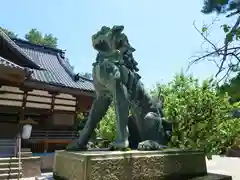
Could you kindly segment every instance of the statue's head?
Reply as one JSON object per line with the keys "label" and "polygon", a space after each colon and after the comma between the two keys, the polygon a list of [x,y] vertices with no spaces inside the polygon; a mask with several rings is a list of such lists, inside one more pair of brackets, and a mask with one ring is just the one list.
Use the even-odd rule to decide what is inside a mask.
{"label": "statue's head", "polygon": [[122,51],[130,50],[131,52],[135,51],[135,49],[131,47],[128,41],[127,36],[123,33],[124,27],[125,26],[118,26],[116,25],[111,28],[104,26],[101,28],[102,29],[92,36],[92,44],[95,50],[96,50],[101,53],[108,54],[109,54],[115,51],[116,50],[120,50],[122,54],[123,53],[125,53]]}

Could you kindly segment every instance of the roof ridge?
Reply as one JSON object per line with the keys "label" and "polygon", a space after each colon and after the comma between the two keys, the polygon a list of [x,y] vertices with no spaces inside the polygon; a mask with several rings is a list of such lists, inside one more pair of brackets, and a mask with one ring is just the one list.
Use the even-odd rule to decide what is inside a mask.
{"label": "roof ridge", "polygon": [[[92,82],[92,79],[88,78],[84,76],[79,73],[74,73],[73,68],[72,69],[73,73],[76,75],[77,75],[82,79],[87,81]],[[68,58],[66,58],[62,59],[66,61],[65,62],[69,64],[69,66],[71,66],[72,67]],[[60,57],[61,57],[61,56],[60,55]]]}
{"label": "roof ridge", "polygon": [[74,81],[76,81],[80,80],[80,77],[82,81],[87,81],[92,82],[92,80],[85,77],[84,77],[78,73],[74,73],[74,72],[72,68],[71,69],[66,66],[66,64],[67,62],[70,67],[71,65],[68,59],[69,58],[62,58],[60,54],[58,52],[57,57],[60,64],[64,69],[70,76]]}
{"label": "roof ridge", "polygon": [[41,69],[41,68],[38,64],[33,61],[31,57],[24,52],[19,46],[0,29],[0,37],[4,38],[2,39],[4,40],[8,43],[6,44],[9,44],[13,51],[14,49],[15,53],[19,53],[22,57],[25,57],[23,58],[29,62],[27,63],[29,63],[37,69]]}
{"label": "roof ridge", "polygon": [[[57,58],[60,64],[71,78],[75,81],[81,80],[80,79],[79,74],[73,72],[73,70],[68,68],[64,63],[66,63],[63,61],[67,61],[66,58],[62,58],[60,54],[58,52],[57,54]],[[70,66],[70,63],[69,64]]]}
{"label": "roof ridge", "polygon": [[24,46],[25,45],[30,45],[27,47],[37,48],[44,50],[50,50],[54,52],[63,52],[67,51],[62,49],[50,47],[45,45],[36,44],[20,38],[11,38],[14,42],[19,43]]}
{"label": "roof ridge", "polygon": [[25,46],[27,48],[34,49],[32,50],[37,50],[48,53],[53,53],[57,55],[58,60],[60,64],[64,69],[70,76],[74,81],[78,81],[80,77],[83,81],[85,80],[91,82],[92,82],[92,80],[79,74],[80,73],[74,73],[73,70],[68,68],[65,64],[66,63],[68,63],[70,67],[71,65],[68,59],[68,58],[63,57],[62,59],[61,54],[65,54],[65,51],[67,50],[63,50],[58,48],[54,48],[43,45],[35,44],[26,40],[18,38],[12,38],[13,41],[17,43],[15,44],[19,44],[20,48]]}

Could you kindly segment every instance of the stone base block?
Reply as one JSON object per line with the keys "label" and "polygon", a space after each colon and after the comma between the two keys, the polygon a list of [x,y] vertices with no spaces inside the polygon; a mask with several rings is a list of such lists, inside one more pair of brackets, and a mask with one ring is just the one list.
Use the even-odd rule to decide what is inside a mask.
{"label": "stone base block", "polygon": [[203,152],[197,151],[164,150],[166,151],[90,151],[73,152],[61,151],[56,152],[54,167],[54,178],[64,180],[156,180],[160,179],[185,180],[190,179],[195,180],[206,180],[210,179],[219,180],[225,180],[222,176],[217,178],[218,175],[207,174],[205,156]]}

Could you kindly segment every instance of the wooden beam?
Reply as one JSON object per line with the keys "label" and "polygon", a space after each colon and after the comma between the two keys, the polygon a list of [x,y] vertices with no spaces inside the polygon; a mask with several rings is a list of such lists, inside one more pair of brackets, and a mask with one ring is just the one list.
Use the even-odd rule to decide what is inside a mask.
{"label": "wooden beam", "polygon": [[23,84],[23,86],[30,87],[36,89],[43,90],[51,92],[56,92],[69,94],[74,95],[82,95],[86,96],[95,97],[95,92],[93,91],[87,91],[79,89],[74,88],[70,88],[66,87],[53,85],[45,83],[43,83],[35,81],[25,81]]}
{"label": "wooden beam", "polygon": [[[20,87],[18,84],[10,83],[6,81],[0,80],[0,84],[3,85],[9,86],[18,87],[22,89],[26,89],[27,88],[29,90],[35,89],[38,90],[44,90],[49,92],[53,92],[64,93],[69,94],[73,96],[84,97],[84,96],[90,98],[94,98],[95,96],[95,92],[93,91],[85,91],[78,89],[64,87],[56,86],[44,83],[33,81],[25,81]],[[57,98],[60,99],[64,99],[62,98]],[[42,97],[44,96],[39,96]],[[84,107],[83,109],[85,109]]]}
{"label": "wooden beam", "polygon": [[26,107],[26,103],[27,99],[28,91],[24,91],[22,102],[22,105],[20,111],[19,118],[19,122],[23,120],[24,120],[24,112]]}
{"label": "wooden beam", "polygon": [[0,105],[0,114],[4,113],[3,114],[5,113],[8,114],[18,114],[19,112],[19,107],[11,106]]}
{"label": "wooden beam", "polygon": [[22,86],[19,87],[20,90],[25,92],[29,92],[33,91],[33,88],[26,87]]}
{"label": "wooden beam", "polygon": [[78,108],[79,98],[78,100],[77,96],[75,96],[76,100],[75,112],[74,123],[74,129],[77,129],[78,123],[79,122],[77,118],[78,116],[79,110],[78,112]]}
{"label": "wooden beam", "polygon": [[[50,92],[48,93],[52,95],[51,102],[51,108],[49,113],[51,117],[50,116],[52,123],[54,119],[53,120],[54,116],[54,110],[55,100],[58,93],[54,92],[55,93],[52,92]],[[46,149],[46,146],[44,146],[44,149]]]}

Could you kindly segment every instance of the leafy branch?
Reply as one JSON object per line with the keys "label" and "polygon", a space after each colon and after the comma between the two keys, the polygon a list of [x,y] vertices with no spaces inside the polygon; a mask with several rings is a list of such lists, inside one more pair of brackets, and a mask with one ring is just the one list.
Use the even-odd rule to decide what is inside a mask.
{"label": "leafy branch", "polygon": [[[198,57],[191,60],[187,69],[189,69],[192,65],[197,63],[200,61],[204,60],[213,61],[216,66],[217,66],[218,70],[215,76],[217,77],[221,73],[225,70],[225,73],[219,81],[219,82],[223,80],[228,78],[231,73],[232,72],[236,72],[240,71],[239,67],[240,63],[240,57],[239,59],[240,50],[240,46],[233,43],[234,41],[238,41],[240,38],[240,27],[239,29],[240,21],[240,17],[239,15],[234,25],[231,27],[225,24],[221,26],[226,35],[225,36],[224,43],[223,45],[219,47],[208,38],[209,32],[208,34],[209,25],[208,27],[204,26],[200,31],[200,29],[196,27],[195,22],[193,24],[194,27],[199,34],[203,37],[204,41],[205,42],[206,42],[211,46],[213,50],[211,52],[205,51],[204,55]],[[210,59],[212,57],[218,57],[218,62],[215,58]],[[214,24],[216,20],[215,19],[211,25],[213,25]]]}

